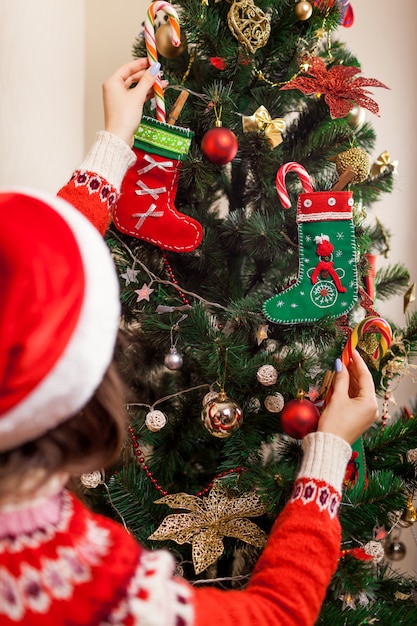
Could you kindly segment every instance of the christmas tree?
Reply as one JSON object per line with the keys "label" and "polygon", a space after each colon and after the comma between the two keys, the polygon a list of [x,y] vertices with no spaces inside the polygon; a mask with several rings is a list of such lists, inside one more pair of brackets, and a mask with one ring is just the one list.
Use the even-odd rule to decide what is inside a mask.
{"label": "christmas tree", "polygon": [[356,444],[346,478],[340,517],[343,530],[340,562],[323,606],[318,624],[416,624],[416,582],[395,572],[390,565],[402,549],[395,533],[417,521],[412,501],[417,485],[417,422],[413,417],[417,404],[388,420],[388,405],[395,381],[408,373],[417,345],[417,314],[408,312],[404,328],[384,319],[383,302],[394,295],[410,296],[408,269],[399,263],[374,272],[375,256],[384,253],[390,237],[379,220],[369,220],[369,208],[392,190],[395,166],[386,152],[370,163],[376,135],[370,122],[363,120],[363,110],[379,113],[373,88],[386,87],[376,79],[362,77],[359,61],[340,40],[339,33],[354,17],[347,1],[237,0],[231,3],[208,0],[180,0],[174,7],[157,1],[151,5],[141,34],[134,43],[133,54],[159,60],[170,86],[164,92],[156,85],[156,108],[149,104],[135,140],[138,161],[125,178],[122,198],[107,238],[120,274],[123,320],[117,359],[128,390],[129,435],[120,460],[95,491],[87,493],[95,505],[122,522],[147,548],[169,548],[178,561],[178,572],[199,585],[207,581],[225,588],[244,588],[273,521],[288,499],[301,458],[300,437],[314,428],[330,387],[334,359],[356,345],[369,364],[382,405],[382,420]]}

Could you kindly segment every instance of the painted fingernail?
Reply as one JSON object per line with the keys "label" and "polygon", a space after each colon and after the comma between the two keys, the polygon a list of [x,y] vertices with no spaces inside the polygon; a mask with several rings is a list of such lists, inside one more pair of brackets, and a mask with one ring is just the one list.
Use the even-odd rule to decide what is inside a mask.
{"label": "painted fingernail", "polygon": [[338,374],[339,373],[342,371],[342,362],[340,358],[337,358],[335,361],[335,370]]}
{"label": "painted fingernail", "polygon": [[156,62],[151,66],[150,71],[150,73],[154,76],[155,76],[159,73],[161,66],[162,65],[158,62]]}

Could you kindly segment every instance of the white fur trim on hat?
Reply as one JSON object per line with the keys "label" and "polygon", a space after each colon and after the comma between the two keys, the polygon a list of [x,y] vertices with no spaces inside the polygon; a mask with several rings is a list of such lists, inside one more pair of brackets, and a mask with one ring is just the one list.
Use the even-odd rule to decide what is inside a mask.
{"label": "white fur trim on hat", "polygon": [[63,199],[30,189],[18,188],[3,190],[7,193],[19,193],[36,198],[52,207],[67,222],[77,241],[85,270],[85,291],[83,305],[74,331],[66,347],[56,363],[48,373],[26,397],[0,417],[0,451],[5,451],[38,437],[63,422],[81,409],[94,393],[112,359],[119,322],[120,308],[119,287],[113,261],[108,248],[99,233],[87,219]]}

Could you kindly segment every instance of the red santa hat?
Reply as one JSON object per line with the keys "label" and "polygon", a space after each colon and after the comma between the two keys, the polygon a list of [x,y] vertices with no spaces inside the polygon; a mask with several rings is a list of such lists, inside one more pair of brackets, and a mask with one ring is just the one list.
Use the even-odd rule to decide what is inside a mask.
{"label": "red santa hat", "polygon": [[78,412],[90,398],[98,386],[112,358],[119,320],[118,282],[110,253],[101,236],[85,217],[62,199],[30,190],[0,191],[0,451],[8,450],[38,437]]}
{"label": "red santa hat", "polygon": [[316,250],[317,256],[326,256],[330,255],[334,251],[334,247],[329,240],[329,236],[321,234],[320,236],[315,236],[315,242],[317,246]]}

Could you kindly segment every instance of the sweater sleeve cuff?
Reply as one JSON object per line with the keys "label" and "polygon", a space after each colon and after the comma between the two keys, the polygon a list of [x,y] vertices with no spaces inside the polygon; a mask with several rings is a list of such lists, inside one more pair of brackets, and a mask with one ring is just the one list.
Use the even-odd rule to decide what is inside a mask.
{"label": "sweater sleeve cuff", "polygon": [[314,432],[306,436],[302,442],[302,447],[304,454],[301,466],[297,478],[311,478],[324,481],[331,486],[338,492],[341,493],[347,464],[351,457],[352,451],[350,445],[343,439],[333,434],[322,432]]}
{"label": "sweater sleeve cuff", "polygon": [[120,192],[121,185],[128,168],[135,162],[135,154],[127,144],[120,138],[106,131],[99,131],[96,136],[96,140],[83,162],[79,168],[82,171],[88,171],[93,172],[103,178],[119,192]]}

